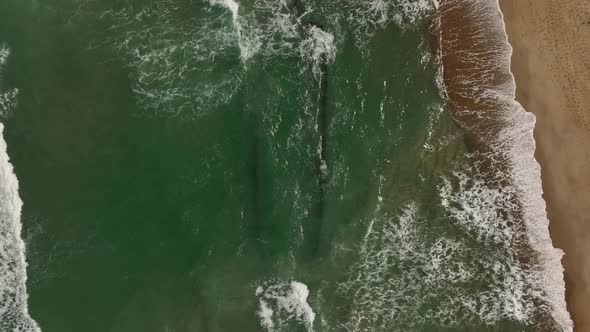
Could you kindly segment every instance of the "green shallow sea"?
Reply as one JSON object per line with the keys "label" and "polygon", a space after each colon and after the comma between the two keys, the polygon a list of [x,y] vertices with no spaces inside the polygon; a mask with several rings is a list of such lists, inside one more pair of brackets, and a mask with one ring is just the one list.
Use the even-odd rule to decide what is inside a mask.
{"label": "green shallow sea", "polygon": [[[502,212],[512,207],[503,190],[488,186],[478,170],[478,161],[464,146],[463,133],[450,119],[437,84],[438,64],[430,27],[435,5],[428,1],[374,0],[242,0],[239,4],[229,0],[1,0],[0,5],[0,44],[7,54],[0,81],[1,122],[22,200],[22,238],[26,244],[27,288],[5,291],[3,310],[14,305],[5,298],[28,292],[28,313],[43,332],[428,331],[529,331],[535,312],[535,285],[518,259],[510,215]],[[20,326],[29,316],[0,312],[0,331],[35,331]],[[13,271],[0,264],[4,276]]]}

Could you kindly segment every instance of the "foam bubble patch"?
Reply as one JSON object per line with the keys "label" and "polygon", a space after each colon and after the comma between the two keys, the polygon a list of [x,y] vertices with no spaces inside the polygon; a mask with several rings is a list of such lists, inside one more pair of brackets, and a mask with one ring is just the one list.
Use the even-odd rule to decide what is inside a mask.
{"label": "foam bubble patch", "polygon": [[315,318],[315,314],[307,301],[309,294],[309,288],[304,284],[297,281],[289,282],[268,282],[263,285],[257,287],[256,292],[259,303],[258,315],[260,320],[261,325],[266,331],[273,332],[287,331],[296,326],[305,328],[306,331],[313,331],[313,325]]}
{"label": "foam bubble patch", "polygon": [[[19,90],[15,88],[4,91],[0,90],[0,113],[0,117],[7,117],[13,112],[16,107],[18,91]],[[6,63],[10,54],[10,49],[1,44],[0,45],[0,84],[2,84],[2,68]],[[3,87],[0,85],[0,89]]]}

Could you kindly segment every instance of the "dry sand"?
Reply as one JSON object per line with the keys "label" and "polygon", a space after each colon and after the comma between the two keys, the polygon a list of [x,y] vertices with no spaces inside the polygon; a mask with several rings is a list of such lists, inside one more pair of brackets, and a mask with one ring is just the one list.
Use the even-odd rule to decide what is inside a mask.
{"label": "dry sand", "polygon": [[590,332],[590,0],[500,0],[510,42],[513,47],[512,68],[517,84],[517,100],[529,111],[534,113],[537,118],[535,137],[537,144],[536,156],[541,165],[544,194],[547,204],[551,235],[555,246],[564,250],[563,264],[565,269],[566,295],[569,310],[573,317],[576,332]]}

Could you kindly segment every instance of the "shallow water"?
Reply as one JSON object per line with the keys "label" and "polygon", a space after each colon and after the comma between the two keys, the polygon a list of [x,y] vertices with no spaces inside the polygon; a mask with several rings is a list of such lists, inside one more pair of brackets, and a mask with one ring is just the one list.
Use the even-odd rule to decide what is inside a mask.
{"label": "shallow water", "polygon": [[[0,292],[27,298],[30,315],[44,332],[101,331],[531,331],[544,295],[532,271],[538,267],[520,262],[523,249],[515,242],[524,232],[515,218],[511,187],[496,188],[480,170],[480,157],[464,145],[464,132],[449,118],[440,88],[439,64],[431,25],[437,13],[435,3],[426,0],[298,1],[263,0],[61,1],[48,2],[7,0],[0,2],[0,41],[8,51],[0,82],[0,117],[23,203],[21,236],[27,245],[27,289],[2,283]],[[25,304],[0,300],[1,331],[32,331]],[[18,236],[2,238],[2,257],[23,255],[22,250],[4,251]],[[24,276],[1,264],[1,274],[24,284]]]}

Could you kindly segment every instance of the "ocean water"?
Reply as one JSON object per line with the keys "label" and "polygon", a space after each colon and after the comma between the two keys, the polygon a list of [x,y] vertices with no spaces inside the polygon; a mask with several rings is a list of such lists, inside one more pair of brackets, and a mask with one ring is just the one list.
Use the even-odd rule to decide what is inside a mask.
{"label": "ocean water", "polygon": [[105,0],[6,0],[0,1],[0,151],[0,331],[88,332],[367,331],[572,331],[565,308],[559,251],[551,247],[531,132],[535,120],[514,101],[514,83],[509,72],[509,50],[496,2],[475,0]]}

